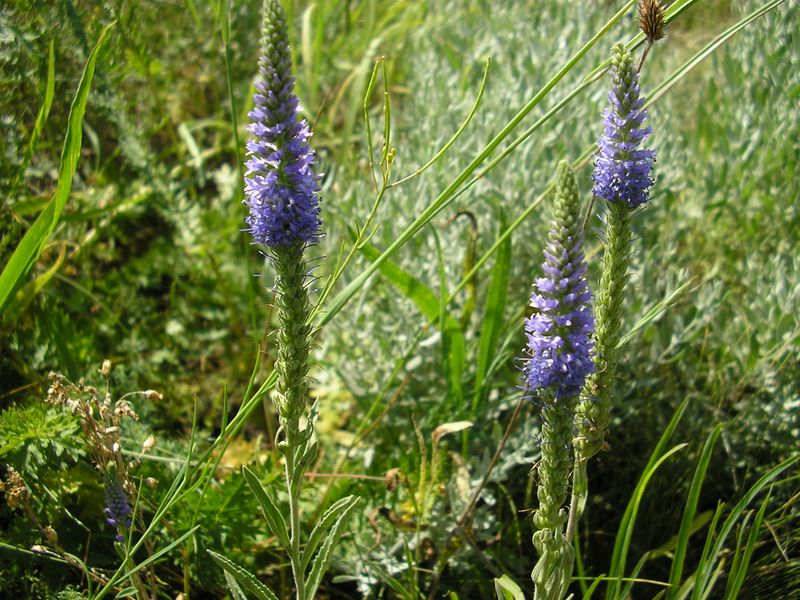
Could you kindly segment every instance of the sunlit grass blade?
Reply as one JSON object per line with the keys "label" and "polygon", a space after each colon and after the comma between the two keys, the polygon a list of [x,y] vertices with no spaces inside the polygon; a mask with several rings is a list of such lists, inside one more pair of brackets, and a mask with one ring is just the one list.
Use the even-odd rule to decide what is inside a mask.
{"label": "sunlit grass blade", "polygon": [[[493,267],[482,321],[476,368],[471,414],[474,418],[479,402],[486,396],[488,385],[486,378],[490,366],[493,360],[495,350],[503,323],[507,301],[506,296],[510,275],[512,247],[512,242],[509,236],[501,247]],[[502,212],[498,223],[501,231],[505,228],[506,222],[505,216]]]}
{"label": "sunlit grass blade", "polygon": [[[761,528],[765,512],[770,503],[771,495],[768,493],[761,505],[751,526],[746,544],[741,550],[738,543],[735,555],[735,561],[728,575],[728,582],[724,596],[726,600],[734,600],[740,596],[740,593],[745,581]],[[742,526],[744,530],[744,524]]]}
{"label": "sunlit grass blade", "polygon": [[[686,76],[690,71],[738,32],[758,18],[781,4],[785,0],[773,0],[747,16],[729,28],[661,82],[648,97],[645,107],[649,107],[672,86]],[[463,194],[512,152],[516,147],[527,139],[536,130],[552,118],[575,97],[597,79],[603,68],[598,67],[583,83],[578,86],[515,140],[473,178],[461,187],[456,196]],[[490,248],[480,257],[472,269],[453,290],[451,298],[462,289],[477,273],[500,246],[539,206],[552,189],[554,182],[550,182],[542,191],[494,242]],[[571,164],[576,171],[586,166],[595,150],[595,145],[585,147],[583,153]]]}

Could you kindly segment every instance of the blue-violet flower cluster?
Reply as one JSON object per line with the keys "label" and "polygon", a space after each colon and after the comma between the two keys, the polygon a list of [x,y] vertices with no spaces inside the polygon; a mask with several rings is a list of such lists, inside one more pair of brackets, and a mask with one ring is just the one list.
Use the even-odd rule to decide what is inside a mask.
{"label": "blue-violet flower cluster", "polygon": [[525,360],[523,368],[526,388],[531,391],[550,387],[558,397],[578,395],[586,378],[594,369],[591,336],[595,327],[590,305],[592,296],[585,278],[586,267],[582,250],[583,235],[579,221],[579,205],[577,188],[570,167],[565,163],[561,163],[557,175],[554,217],[544,253],[546,261],[541,265],[545,276],[536,280],[530,304],[536,311],[525,322],[528,356]]}
{"label": "blue-violet flower cluster", "polygon": [[268,0],[265,4],[265,14],[259,72],[254,98],[255,108],[248,114],[252,121],[247,130],[254,135],[247,145],[249,159],[246,163],[245,203],[249,208],[249,215],[245,220],[249,231],[257,242],[274,248],[298,242],[312,242],[317,238],[320,225],[318,199],[319,179],[313,170],[314,152],[308,143],[311,133],[305,120],[298,118],[299,102],[295,94],[286,18],[279,0]]}
{"label": "blue-violet flower cluster", "polygon": [[654,184],[651,175],[655,154],[653,150],[640,148],[642,143],[653,130],[649,127],[643,127],[648,115],[643,108],[644,98],[640,96],[639,77],[631,55],[622,44],[616,44],[612,51],[613,86],[608,96],[611,106],[604,111],[604,134],[599,138],[593,177],[593,194],[610,202],[625,202],[631,208],[635,208],[647,202],[650,187]]}

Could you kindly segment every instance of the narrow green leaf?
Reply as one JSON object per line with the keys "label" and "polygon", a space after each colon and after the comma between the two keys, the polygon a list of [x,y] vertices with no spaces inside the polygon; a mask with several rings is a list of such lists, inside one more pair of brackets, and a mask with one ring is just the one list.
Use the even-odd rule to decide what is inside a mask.
{"label": "narrow green leaf", "polygon": [[47,206],[24,236],[0,275],[0,311],[4,313],[9,302],[39,257],[56,226],[71,191],[72,179],[76,169],[80,153],[82,134],[82,123],[98,56],[106,41],[109,31],[117,22],[113,22],[103,29],[88,59],[69,113],[68,124],[63,147],[57,188],[54,196]]}
{"label": "narrow green leaf", "polygon": [[606,575],[602,574],[594,579],[591,585],[588,589],[584,594],[583,599],[586,600],[590,600],[597,589],[602,582],[606,580]]}
{"label": "narrow green leaf", "polygon": [[[427,286],[391,261],[383,261],[379,268],[380,273],[420,310],[423,315],[431,322],[438,323],[440,315],[440,303],[435,293]],[[365,245],[360,251],[371,261],[375,261],[381,256],[381,252],[373,246]],[[448,316],[445,321],[444,327],[450,330],[459,328],[459,324],[452,316]]]}
{"label": "narrow green leaf", "polygon": [[524,594],[518,584],[511,579],[508,575],[503,575],[502,577],[494,579],[496,595],[498,600],[525,600]]}
{"label": "narrow green leaf", "polygon": [[[532,135],[539,128],[550,120],[574,98],[592,84],[608,66],[607,61],[600,65],[583,81],[508,145],[496,158],[467,182],[442,204],[442,208],[457,197],[467,191]],[[712,53],[752,21],[772,10],[786,0],[774,0],[746,17],[720,35],[659,84],[650,95],[644,107],[648,107]],[[552,187],[552,183],[520,214],[475,264],[471,270],[454,289],[453,294],[459,292],[475,275],[483,266],[490,256],[496,252],[505,239],[525,221],[539,205]],[[593,145],[585,148],[583,153],[573,162],[573,168],[578,169],[588,162],[595,149]],[[697,0],[687,2],[678,2],[667,10],[668,14],[681,3],[681,11],[687,8]],[[612,18],[613,23],[630,7],[626,5]],[[324,321],[330,320],[332,315],[326,315]],[[630,47],[636,44],[632,41],[626,44]],[[334,306],[337,312],[342,307]],[[677,16],[677,11],[672,18]]]}
{"label": "narrow green leaf", "polygon": [[313,562],[310,574],[306,583],[305,596],[305,600],[314,600],[323,575],[326,572],[331,560],[333,547],[338,541],[342,535],[347,524],[360,500],[358,497],[354,501],[344,508],[330,530]]}
{"label": "narrow green leaf", "polygon": [[656,320],[672,306],[678,302],[686,293],[695,291],[700,286],[691,287],[694,280],[690,279],[671,292],[666,297],[649,308],[633,327],[619,340],[617,347],[621,348],[627,344],[635,335],[639,331],[645,327],[650,323]]}
{"label": "narrow green leaf", "polygon": [[276,506],[266,490],[257,477],[249,468],[243,466],[242,471],[246,482],[258,501],[270,532],[277,537],[281,544],[288,550],[291,547],[286,523],[283,516]]}
{"label": "narrow green leaf", "polygon": [[233,600],[247,600],[246,596],[234,577],[226,570],[224,570],[224,574],[227,586],[231,593]]}
{"label": "narrow green leaf", "polygon": [[43,273],[22,287],[9,304],[7,308],[6,317],[11,321],[15,321],[19,316],[24,311],[43,288],[58,271],[63,263],[66,256],[66,244],[62,243],[58,256],[51,267]]}
{"label": "narrow green leaf", "polygon": [[197,176],[197,182],[199,187],[204,187],[206,179],[203,156],[195,138],[192,132],[186,123],[180,123],[177,129],[179,137],[183,140],[190,155],[192,165],[195,169]]}
{"label": "narrow green leaf", "polygon": [[707,558],[703,565],[704,569],[702,573],[699,568],[692,600],[697,600],[710,590],[717,575],[709,570],[720,558],[727,537],[741,516],[757,495],[761,492],[777,477],[800,460],[800,454],[797,454],[783,461],[771,469],[760,478],[734,507],[721,527],[720,532],[707,554]]}
{"label": "narrow green leaf", "polygon": [[[134,574],[159,560],[164,556],[170,553],[175,548],[180,545],[195,533],[201,526],[195,526],[177,538],[154,554],[148,557],[133,568],[125,572],[126,576],[130,577]],[[128,556],[132,555],[134,551],[129,551]]]}
{"label": "narrow green leaf", "polygon": [[[401,247],[421,230],[440,212],[455,199],[457,193],[472,174],[516,128],[525,117],[548,95],[561,79],[567,75],[587,52],[617,23],[634,4],[636,0],[629,0],[610,20],[599,29],[595,35],[580,48],[562,67],[517,113],[487,144],[437,197],[394,241],[386,250],[379,254],[369,267],[365,269],[331,300],[327,302],[325,308],[319,307],[314,312],[321,311],[320,326],[323,326],[334,317],[376,271]],[[345,131],[351,129],[346,126]]]}
{"label": "narrow green leaf", "polygon": [[304,572],[324,536],[335,522],[338,516],[342,513],[349,510],[359,499],[354,496],[348,496],[337,501],[327,509],[315,526],[309,538],[303,551],[301,562],[303,572]]}
{"label": "narrow green leaf", "polygon": [[650,457],[641,477],[627,506],[616,537],[609,575],[610,582],[606,591],[606,600],[615,600],[619,597],[620,585],[625,575],[625,566],[638,510],[643,494],[650,479],[659,466],[672,454],[685,447],[685,443],[674,447],[665,454],[665,449],[689,403],[687,397],[678,408],[663,433]]}
{"label": "narrow green leaf", "polygon": [[379,580],[390,587],[397,597],[403,600],[417,600],[418,596],[406,589],[402,582],[388,572],[383,565],[365,560],[365,566],[374,573]]}
{"label": "narrow green leaf", "polygon": [[750,529],[747,543],[738,561],[737,569],[731,569],[729,576],[729,587],[726,591],[725,596],[725,600],[734,600],[738,598],[745,581],[758,537],[766,510],[769,504],[771,497],[768,493],[761,506]]}
{"label": "narrow green leaf", "polygon": [[278,600],[278,597],[262,583],[252,574],[248,571],[225,557],[211,550],[206,550],[216,563],[221,567],[246,589],[255,595],[258,600]]}
{"label": "narrow green leaf", "polygon": [[312,22],[312,16],[315,11],[319,12],[315,3],[310,3],[302,13],[301,22],[301,37],[300,50],[302,58],[303,74],[305,89],[309,99],[311,107],[316,107],[316,80],[313,73],[315,64],[313,53],[313,49],[312,34],[315,28]]}
{"label": "narrow green leaf", "polygon": [[713,450],[721,432],[721,425],[718,424],[712,431],[705,443],[691,483],[679,531],[677,544],[670,572],[669,582],[670,586],[667,591],[668,600],[674,600],[679,589],[683,571],[684,562],[688,548],[689,539],[702,487]]}
{"label": "narrow green leaf", "polygon": [[459,414],[463,403],[463,387],[462,382],[465,365],[465,343],[463,333],[459,321],[449,314],[447,300],[448,294],[446,269],[439,236],[434,232],[437,259],[440,281],[440,293],[438,302],[439,310],[438,318],[439,328],[442,333],[442,341],[443,363],[445,367],[445,374],[448,384],[448,398]]}
{"label": "narrow green leaf", "polygon": [[[491,282],[489,288],[482,322],[479,345],[475,378],[475,386],[471,413],[474,418],[480,400],[487,394],[487,385],[485,379],[493,359],[496,345],[503,323],[505,311],[510,270],[512,247],[511,237],[508,236],[501,246],[491,273]],[[507,224],[505,214],[501,212],[500,217],[500,231],[504,230]]]}

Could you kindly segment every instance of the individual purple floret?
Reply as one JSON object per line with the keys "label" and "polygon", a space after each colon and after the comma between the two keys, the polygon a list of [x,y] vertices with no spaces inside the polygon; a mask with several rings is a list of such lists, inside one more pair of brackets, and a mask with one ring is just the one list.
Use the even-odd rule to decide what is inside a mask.
{"label": "individual purple floret", "polygon": [[523,368],[526,388],[532,391],[550,387],[557,396],[576,396],[583,386],[585,379],[594,369],[591,336],[595,327],[590,305],[592,296],[584,275],[586,270],[582,248],[583,236],[579,221],[579,204],[577,188],[571,168],[563,161],[559,166],[556,181],[554,218],[544,253],[546,261],[541,265],[545,276],[536,280],[530,304],[536,311],[525,322],[529,358],[525,359]]}
{"label": "individual purple floret", "polygon": [[[131,515],[132,511],[126,494],[121,484],[116,478],[108,477],[105,483],[105,492],[106,506],[104,509],[107,524],[116,528],[127,528],[131,526],[132,522]],[[118,541],[123,541],[123,536],[118,533],[114,538]]]}
{"label": "individual purple floret", "polygon": [[640,97],[638,74],[631,55],[622,44],[616,44],[612,51],[613,87],[608,96],[611,106],[604,111],[604,134],[599,138],[593,177],[593,194],[610,202],[623,201],[631,208],[635,208],[647,202],[650,188],[653,184],[651,176],[655,154],[653,150],[639,148],[653,129],[643,126],[648,114],[643,108],[644,98]]}
{"label": "individual purple floret", "polygon": [[256,242],[275,248],[297,242],[311,242],[317,239],[320,226],[318,199],[319,179],[313,170],[314,152],[308,143],[311,133],[306,122],[298,117],[299,103],[293,92],[294,82],[285,14],[279,0],[269,0],[265,5],[262,52],[259,62],[259,73],[254,98],[255,108],[248,114],[252,122],[247,129],[254,136],[247,144],[249,159],[246,163],[245,202],[250,212],[245,221]]}

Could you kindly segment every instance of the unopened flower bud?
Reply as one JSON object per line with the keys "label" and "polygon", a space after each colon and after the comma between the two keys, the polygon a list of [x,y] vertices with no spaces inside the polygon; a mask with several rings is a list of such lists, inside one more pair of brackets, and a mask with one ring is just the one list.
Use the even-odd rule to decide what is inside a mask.
{"label": "unopened flower bud", "polygon": [[146,390],[144,393],[147,399],[151,401],[159,401],[163,399],[163,395],[158,392],[154,390]]}
{"label": "unopened flower bud", "polygon": [[103,361],[100,371],[101,373],[105,378],[109,376],[112,368],[112,364],[110,360],[107,359]]}

